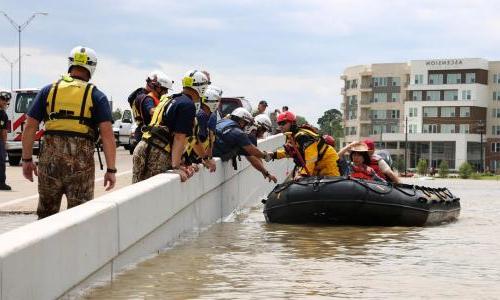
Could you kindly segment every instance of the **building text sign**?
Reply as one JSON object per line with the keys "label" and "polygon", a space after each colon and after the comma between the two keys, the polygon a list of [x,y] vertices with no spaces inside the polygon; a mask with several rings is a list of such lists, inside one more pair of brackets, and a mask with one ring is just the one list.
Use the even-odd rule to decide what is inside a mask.
{"label": "building text sign", "polygon": [[461,59],[446,59],[442,60],[430,60],[425,62],[426,66],[447,66],[462,65],[463,63]]}

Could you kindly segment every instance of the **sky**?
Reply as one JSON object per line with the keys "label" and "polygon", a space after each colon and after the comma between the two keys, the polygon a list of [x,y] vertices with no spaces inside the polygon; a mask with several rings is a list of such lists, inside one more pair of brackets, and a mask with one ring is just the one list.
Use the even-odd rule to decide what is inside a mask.
{"label": "sky", "polygon": [[[138,87],[144,85],[147,74],[154,69],[162,70],[175,81],[174,90],[181,91],[181,79],[188,70],[196,69],[210,71],[212,84],[224,89],[224,96],[246,96],[255,107],[260,100],[267,100],[270,109],[280,108],[284,105],[314,124],[324,111],[334,108],[339,109],[342,98],[340,90],[343,85],[340,77],[344,69],[354,65],[375,63],[406,62],[414,59],[467,58],[478,57],[490,60],[500,60],[500,1],[470,0],[464,1],[348,0],[344,1],[326,0],[253,0],[170,1],[166,0],[77,1],[0,0],[0,9],[21,25],[35,12],[48,12],[47,16],[36,16],[22,32],[21,37],[22,57],[22,88],[41,87],[54,81],[67,70],[67,57],[73,46],[82,45],[95,49],[98,56],[98,65],[92,81],[113,101],[115,107],[127,108],[127,96]],[[0,52],[12,62],[18,58],[18,33],[7,19],[0,13]],[[10,65],[0,57],[0,87],[10,88]],[[13,68],[15,89],[18,85],[17,63]]]}

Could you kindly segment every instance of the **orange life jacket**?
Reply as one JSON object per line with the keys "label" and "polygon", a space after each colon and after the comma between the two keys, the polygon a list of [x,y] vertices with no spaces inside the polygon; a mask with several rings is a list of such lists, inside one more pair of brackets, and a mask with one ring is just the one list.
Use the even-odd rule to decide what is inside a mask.
{"label": "orange life jacket", "polygon": [[369,180],[374,180],[374,176],[375,172],[372,168],[364,164],[359,166],[353,165],[351,165],[351,171],[349,175],[354,178]]}
{"label": "orange life jacket", "polygon": [[370,167],[375,171],[378,176],[385,180],[386,180],[386,176],[385,175],[380,168],[378,162],[379,164],[380,159],[382,159],[383,158],[378,155],[375,154],[370,156],[370,162],[369,167]]}

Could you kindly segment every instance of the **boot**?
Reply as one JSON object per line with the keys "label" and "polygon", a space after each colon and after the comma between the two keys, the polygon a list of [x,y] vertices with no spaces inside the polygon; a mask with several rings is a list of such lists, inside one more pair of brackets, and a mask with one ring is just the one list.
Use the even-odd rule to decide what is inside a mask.
{"label": "boot", "polygon": [[5,183],[1,183],[0,186],[0,190],[9,191],[13,189],[8,185]]}

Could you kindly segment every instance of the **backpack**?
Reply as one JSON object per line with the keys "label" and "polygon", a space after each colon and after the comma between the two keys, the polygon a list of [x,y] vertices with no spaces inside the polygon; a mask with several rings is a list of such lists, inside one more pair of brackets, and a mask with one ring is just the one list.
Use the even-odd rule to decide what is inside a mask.
{"label": "backpack", "polygon": [[142,106],[142,103],[147,96],[147,90],[141,87],[137,89],[130,94],[128,98],[128,102],[131,108],[134,118],[138,123],[142,123],[143,122],[141,106]]}

